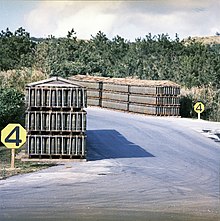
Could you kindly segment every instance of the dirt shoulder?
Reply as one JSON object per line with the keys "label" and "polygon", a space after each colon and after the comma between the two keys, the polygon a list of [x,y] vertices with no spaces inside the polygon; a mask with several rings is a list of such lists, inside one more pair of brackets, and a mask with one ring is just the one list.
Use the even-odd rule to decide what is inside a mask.
{"label": "dirt shoulder", "polygon": [[[19,159],[16,159],[15,162],[15,168],[13,171],[10,167],[11,155],[11,150],[4,147],[5,146],[0,146],[0,180],[3,179],[19,174],[21,174],[33,172],[48,168],[49,167],[57,165],[55,163],[35,162],[23,162]],[[17,150],[16,153],[18,152]]]}

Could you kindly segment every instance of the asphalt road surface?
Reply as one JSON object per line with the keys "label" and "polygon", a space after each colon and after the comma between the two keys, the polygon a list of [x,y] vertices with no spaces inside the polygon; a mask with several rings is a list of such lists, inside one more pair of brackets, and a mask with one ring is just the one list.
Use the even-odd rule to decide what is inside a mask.
{"label": "asphalt road surface", "polygon": [[67,163],[34,173],[16,176],[0,181],[0,220],[79,220],[176,220],[214,220],[220,220],[220,143],[208,138],[201,133],[202,129],[212,128],[214,130],[220,129],[220,124],[196,120],[163,117],[152,117],[94,108],[88,108],[88,129],[87,134],[88,162],[72,163]]}

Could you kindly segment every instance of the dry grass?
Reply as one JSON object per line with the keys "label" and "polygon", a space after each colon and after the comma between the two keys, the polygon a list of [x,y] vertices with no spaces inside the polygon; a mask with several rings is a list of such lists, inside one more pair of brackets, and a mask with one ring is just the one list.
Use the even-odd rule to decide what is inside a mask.
{"label": "dry grass", "polygon": [[24,68],[20,70],[10,70],[6,72],[0,72],[0,86],[7,87],[12,87],[22,92],[24,92],[25,88],[25,86],[29,83],[41,80],[47,79],[48,77],[49,76],[40,71],[33,69]]}

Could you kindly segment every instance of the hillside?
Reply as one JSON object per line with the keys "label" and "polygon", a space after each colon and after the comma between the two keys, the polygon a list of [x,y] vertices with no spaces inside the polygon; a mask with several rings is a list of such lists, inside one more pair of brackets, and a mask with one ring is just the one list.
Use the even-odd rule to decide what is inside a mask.
{"label": "hillside", "polygon": [[186,42],[193,42],[191,41],[200,42],[206,45],[220,44],[220,36],[207,36],[205,37],[191,37],[187,39],[182,40]]}

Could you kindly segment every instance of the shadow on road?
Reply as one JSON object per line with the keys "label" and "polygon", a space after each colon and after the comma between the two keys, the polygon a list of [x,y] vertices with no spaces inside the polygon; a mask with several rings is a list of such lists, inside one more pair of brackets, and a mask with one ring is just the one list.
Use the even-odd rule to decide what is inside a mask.
{"label": "shadow on road", "polygon": [[155,156],[145,150],[139,146],[127,140],[125,137],[115,130],[88,130],[87,133],[87,146],[88,152],[87,159],[90,161],[105,159],[116,158],[126,158],[147,157],[153,157]]}

